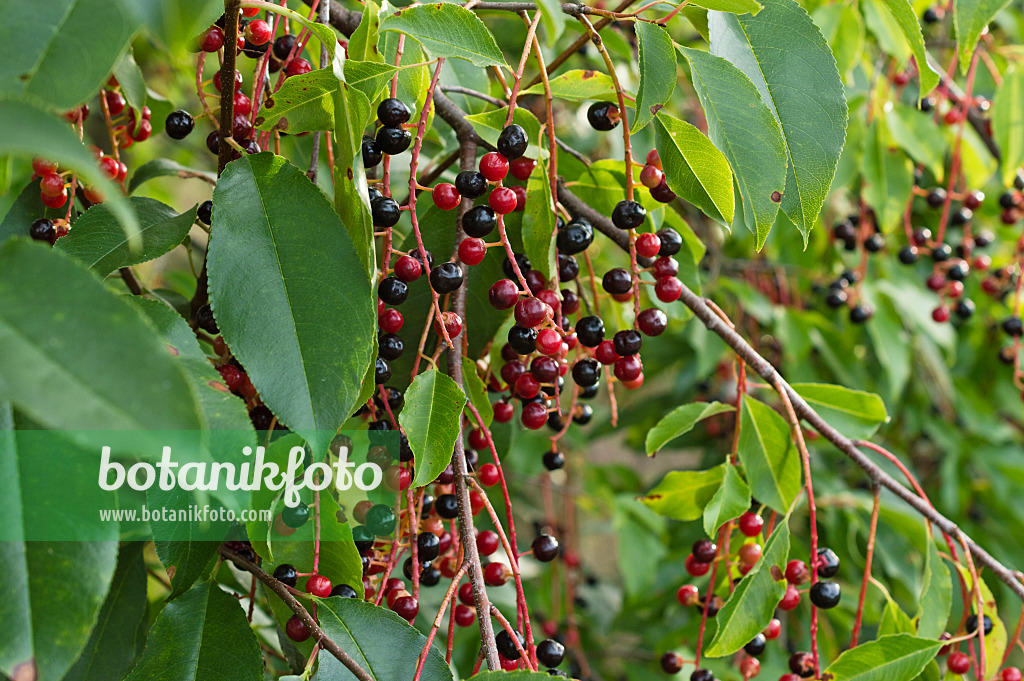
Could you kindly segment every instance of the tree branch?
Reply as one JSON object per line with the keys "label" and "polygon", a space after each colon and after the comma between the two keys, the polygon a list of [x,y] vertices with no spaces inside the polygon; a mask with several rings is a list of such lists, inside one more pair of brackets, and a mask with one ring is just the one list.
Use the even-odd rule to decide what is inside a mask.
{"label": "tree branch", "polygon": [[218,550],[221,555],[252,574],[283,600],[282,601],[293,611],[310,631],[314,640],[318,641],[322,648],[333,655],[337,659],[360,681],[375,681],[374,677],[365,670],[335,642],[328,637],[318,625],[315,620],[304,607],[289,591],[287,586],[245,558],[221,545]]}

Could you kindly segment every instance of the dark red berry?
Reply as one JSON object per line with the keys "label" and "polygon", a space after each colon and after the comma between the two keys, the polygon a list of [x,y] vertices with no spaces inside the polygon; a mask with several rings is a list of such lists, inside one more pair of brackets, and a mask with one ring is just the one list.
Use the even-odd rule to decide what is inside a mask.
{"label": "dark red berry", "polygon": [[466,238],[460,242],[458,249],[458,255],[460,260],[467,265],[472,266],[480,264],[486,255],[486,244],[482,239],[474,238]]}
{"label": "dark red berry", "polygon": [[433,188],[432,193],[432,198],[434,203],[439,209],[447,211],[456,208],[461,201],[461,197],[453,184],[449,183],[440,183]]}
{"label": "dark red berry", "polygon": [[297,615],[293,615],[286,624],[285,630],[289,639],[296,642],[302,642],[306,640],[311,636],[311,632]]}

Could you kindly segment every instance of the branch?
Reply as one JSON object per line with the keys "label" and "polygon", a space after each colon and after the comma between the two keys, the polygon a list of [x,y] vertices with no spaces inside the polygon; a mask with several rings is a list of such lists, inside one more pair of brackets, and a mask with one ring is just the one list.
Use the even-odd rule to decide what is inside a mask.
{"label": "branch", "polygon": [[323,632],[314,619],[298,600],[289,592],[288,587],[253,563],[222,545],[217,549],[221,556],[232,561],[239,566],[252,574],[282,599],[285,604],[297,615],[323,649],[330,653],[337,659],[360,681],[375,681],[374,677],[367,672],[351,657]]}

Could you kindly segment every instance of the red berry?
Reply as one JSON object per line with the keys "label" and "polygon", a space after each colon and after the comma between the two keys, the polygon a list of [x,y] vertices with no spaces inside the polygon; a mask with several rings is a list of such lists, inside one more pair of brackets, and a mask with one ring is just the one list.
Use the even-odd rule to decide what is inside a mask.
{"label": "red berry", "polygon": [[474,605],[475,603],[472,586],[469,582],[459,585],[458,594],[458,599],[463,603],[470,606]]}
{"label": "red berry", "polygon": [[268,42],[272,35],[272,30],[270,26],[266,21],[260,20],[254,20],[247,25],[244,32],[245,37],[252,45],[262,45]]}
{"label": "red berry", "polygon": [[535,344],[538,352],[544,355],[552,356],[556,354],[560,351],[563,340],[561,335],[556,328],[545,328],[538,332]]}
{"label": "red berry", "polygon": [[306,587],[306,592],[313,595],[321,598],[325,598],[329,597],[332,587],[331,581],[323,575],[313,575],[307,580]]}
{"label": "red berry", "polygon": [[434,323],[434,330],[437,335],[443,337],[442,328],[446,331],[449,339],[453,339],[460,334],[463,328],[463,320],[457,313],[450,311],[441,312],[440,318],[435,318]]}
{"label": "red berry", "polygon": [[411,594],[397,599],[392,606],[392,610],[402,618],[411,623],[416,617],[419,610],[418,601]]}
{"label": "red berry", "polygon": [[540,384],[532,374],[524,373],[515,380],[515,394],[524,399],[531,399],[537,396],[540,391]]}
{"label": "red berry", "polygon": [[472,266],[480,264],[484,259],[486,255],[486,242],[478,238],[466,238],[460,242],[458,250],[458,256],[461,261],[467,265]]}
{"label": "red berry", "polygon": [[668,276],[674,277],[678,275],[679,267],[678,262],[672,257],[666,256],[657,259],[652,266],[651,272],[656,279],[660,279]]}
{"label": "red berry", "polygon": [[595,357],[602,365],[610,365],[615,363],[620,357],[615,351],[613,341],[605,339],[595,349]]}
{"label": "red berry", "polygon": [[644,233],[639,235],[636,241],[636,250],[638,255],[645,258],[651,258],[656,256],[660,250],[661,246],[660,238],[655,233]]}
{"label": "red berry", "polygon": [[947,660],[947,665],[948,669],[951,673],[961,675],[965,674],[970,670],[971,664],[970,656],[960,651],[950,654]]}
{"label": "red berry", "polygon": [[501,279],[491,286],[489,293],[489,300],[492,306],[500,310],[507,310],[515,305],[519,294],[519,290],[515,283],[509,279]]}
{"label": "red berry", "polygon": [[959,123],[963,118],[963,114],[962,110],[959,106],[955,106],[945,114],[943,120],[948,125],[953,125]]}
{"label": "red berry", "polygon": [[219,51],[224,43],[224,33],[218,26],[213,26],[200,36],[200,49],[204,52],[210,53]]}
{"label": "red berry", "polygon": [[641,332],[645,335],[651,337],[656,337],[663,333],[667,327],[668,319],[667,315],[661,310],[656,308],[649,308],[640,312],[637,318],[637,324]]}
{"label": "red berry", "polygon": [[1022,673],[1020,669],[1015,667],[1007,667],[1001,671],[1001,677],[1002,681],[1022,681]]}
{"label": "red berry", "polygon": [[233,113],[236,115],[249,115],[252,109],[251,100],[243,93],[239,91],[236,91],[233,97]]}
{"label": "red berry", "polygon": [[461,201],[461,196],[453,184],[449,183],[440,183],[433,188],[432,193],[432,198],[435,206],[442,210],[446,211],[451,210],[457,207]]}
{"label": "red berry", "polygon": [[511,189],[507,187],[496,187],[490,194],[488,198],[488,203],[493,210],[500,215],[504,215],[510,213],[515,209],[517,201],[515,192]]}
{"label": "red berry", "polygon": [[311,632],[297,615],[293,615],[286,624],[285,630],[288,637],[293,641],[298,642],[302,642],[306,640],[311,636]]}
{"label": "red berry", "polygon": [[305,58],[293,58],[285,65],[285,72],[287,77],[291,77],[308,73],[313,69],[311,65]]}
{"label": "red berry", "polygon": [[481,555],[490,556],[498,550],[500,543],[499,535],[495,532],[490,530],[485,530],[478,533],[476,540],[477,548]]}
{"label": "red berry", "polygon": [[541,324],[546,318],[552,314],[550,307],[535,297],[527,297],[519,300],[515,305],[514,314],[516,322],[523,327],[533,328]]}
{"label": "red berry", "polygon": [[946,286],[947,280],[943,275],[936,273],[929,276],[926,281],[926,287],[933,291],[940,291]]}
{"label": "red berry", "polygon": [[245,374],[237,367],[231,364],[226,364],[218,367],[218,371],[228,388],[232,391],[238,390],[244,382],[245,378]]}
{"label": "red berry", "polygon": [[946,292],[949,297],[955,299],[960,298],[964,292],[964,285],[962,281],[950,281],[946,288]]}
{"label": "red berry", "polygon": [[125,99],[121,93],[113,91],[106,91],[105,97],[109,114],[113,117],[120,115],[126,109],[126,103]]}
{"label": "red berry", "polygon": [[388,308],[380,315],[379,322],[381,329],[387,333],[396,333],[401,330],[404,323],[403,315],[397,310],[393,308]]}
{"label": "red berry", "polygon": [[500,666],[503,671],[513,671],[518,669],[519,663],[519,659],[508,659],[503,656],[499,655]]}
{"label": "red berry", "polygon": [[810,574],[807,566],[805,562],[799,559],[795,559],[789,561],[785,570],[785,577],[788,582],[793,585],[803,584],[809,580]]}
{"label": "red berry", "polygon": [[785,611],[790,611],[794,609],[799,605],[801,597],[800,593],[793,584],[788,585],[785,593],[779,604],[779,608]]}
{"label": "red berry", "polygon": [[513,177],[522,181],[527,181],[537,164],[535,160],[524,157],[520,157],[510,162],[510,170]]}
{"label": "red berry", "polygon": [[479,165],[479,170],[489,182],[497,182],[503,179],[508,174],[509,166],[508,160],[498,152],[490,152],[481,157]]}
{"label": "red berry", "polygon": [[707,574],[711,567],[711,563],[702,563],[695,560],[693,555],[691,554],[687,556],[685,563],[685,570],[691,575],[695,577],[699,577]]}
{"label": "red berry", "polygon": [[396,277],[402,281],[408,283],[416,280],[422,275],[422,265],[417,259],[407,255],[402,255],[396,262],[394,268]]}
{"label": "red berry", "polygon": [[648,153],[646,157],[646,163],[654,166],[658,168],[658,169],[662,169],[662,165],[658,151],[655,149],[651,149]]}
{"label": "red berry", "polygon": [[142,142],[149,138],[152,132],[152,126],[150,120],[144,119],[139,122],[137,129],[131,135],[131,139],[137,142]]}
{"label": "red berry", "polygon": [[42,176],[40,187],[42,193],[47,196],[54,197],[58,197],[64,195],[65,186],[64,179],[56,173],[50,172]]}
{"label": "red berry", "polygon": [[110,180],[114,180],[117,176],[120,170],[118,161],[114,158],[110,156],[105,156],[99,160],[100,171]]}
{"label": "red berry", "polygon": [[763,632],[766,639],[771,640],[777,639],[781,632],[781,624],[780,620],[773,618]]}
{"label": "red berry", "polygon": [[478,478],[481,484],[488,487],[497,484],[499,481],[500,475],[499,470],[495,464],[488,463],[481,466],[478,472]]}
{"label": "red berry", "polygon": [[472,515],[476,515],[480,513],[485,506],[484,498],[477,492],[474,490],[470,492],[470,503]]}
{"label": "red berry", "polygon": [[699,592],[696,586],[692,585],[682,585],[677,591],[676,597],[680,604],[687,607],[691,607],[697,605],[699,601]]}
{"label": "red berry", "polygon": [[519,186],[513,186],[512,190],[516,198],[516,202],[514,210],[518,212],[521,212],[525,210],[525,204],[527,199],[526,188]]}
{"label": "red berry", "polygon": [[749,679],[759,674],[761,667],[760,662],[757,658],[751,657],[745,657],[740,665],[740,671],[744,679]]}
{"label": "red berry", "polygon": [[475,622],[475,611],[470,606],[459,603],[455,608],[454,617],[456,625],[462,627],[469,627]]}
{"label": "red berry", "polygon": [[32,164],[33,170],[36,175],[43,176],[56,172],[58,168],[58,164],[41,158],[34,158]]}
{"label": "red berry", "polygon": [[525,427],[532,430],[536,430],[544,426],[547,421],[547,409],[545,405],[537,402],[532,402],[523,406],[521,417],[521,421]]}
{"label": "red berry", "polygon": [[501,423],[506,423],[510,421],[514,415],[514,408],[509,402],[496,402],[493,407],[494,411],[494,421]]}
{"label": "red berry", "polygon": [[764,520],[760,515],[751,511],[740,516],[738,523],[741,533],[749,537],[754,537],[759,535],[764,525]]}
{"label": "red berry", "polygon": [[739,559],[744,563],[750,565],[754,564],[761,556],[762,552],[762,548],[759,544],[753,543],[747,543],[740,547],[738,554]]}
{"label": "red berry", "polygon": [[931,314],[933,320],[938,323],[944,323],[949,321],[950,317],[950,310],[948,306],[944,305],[940,305],[934,309]]}
{"label": "red berry", "polygon": [[472,448],[477,450],[481,450],[488,447],[488,441],[487,436],[483,430],[479,429],[471,429],[469,436],[469,443]]}
{"label": "red berry", "polygon": [[[243,77],[240,71],[236,69],[234,73],[234,88],[232,92],[239,90],[243,84]],[[215,89],[220,93],[223,89],[221,79],[221,73],[219,70],[214,76],[213,82]],[[131,114],[133,121],[134,119],[134,113]],[[142,118],[146,118],[144,112]]]}
{"label": "red berry", "polygon": [[645,165],[640,174],[640,180],[641,184],[649,189],[652,189],[660,185],[664,177],[664,173],[657,166],[650,164]]}
{"label": "red berry", "polygon": [[676,277],[664,277],[657,280],[655,287],[655,293],[658,299],[663,302],[668,303],[678,300],[682,292],[682,284]]}
{"label": "red berry", "polygon": [[616,361],[614,365],[614,372],[616,377],[623,382],[630,382],[640,378],[642,371],[642,364],[639,355],[632,355],[627,357],[623,357]]}
{"label": "red berry", "polygon": [[[49,196],[41,192],[41,202],[49,208],[54,209],[60,208],[66,204],[68,196],[66,189],[56,196]],[[93,201],[93,203],[97,203],[97,201]]]}
{"label": "red berry", "polygon": [[498,587],[503,585],[511,578],[512,573],[509,567],[503,563],[499,562],[494,562],[486,565],[484,572],[484,581],[490,586]]}
{"label": "red berry", "polygon": [[241,12],[244,17],[250,18],[254,16],[259,13],[259,8],[255,7],[246,7],[242,8]]}

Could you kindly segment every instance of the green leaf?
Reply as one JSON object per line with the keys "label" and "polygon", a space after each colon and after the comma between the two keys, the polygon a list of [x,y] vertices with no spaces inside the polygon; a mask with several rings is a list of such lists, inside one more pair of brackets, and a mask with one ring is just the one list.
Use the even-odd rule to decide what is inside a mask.
{"label": "green leaf", "polygon": [[361,152],[362,134],[371,116],[370,103],[364,93],[357,88],[342,82],[335,91],[334,108],[335,115],[333,140],[335,155],[334,178],[334,208],[348,233],[368,281],[373,282],[376,276],[375,249],[367,183]]}
{"label": "green leaf", "polygon": [[889,418],[883,400],[877,394],[849,389],[838,385],[814,383],[794,383],[791,387],[831,425],[848,437],[854,439],[865,439],[871,437],[881,424],[888,422]]}
{"label": "green leaf", "polygon": [[493,420],[493,407],[488,397],[486,387],[478,374],[476,364],[470,357],[464,356],[462,360],[465,392],[469,401],[479,414],[485,426],[489,428]]}
{"label": "green leaf", "polygon": [[790,536],[787,515],[767,541],[761,558],[750,572],[737,584],[736,588],[716,617],[717,629],[713,638],[706,648],[705,653],[708,657],[720,657],[733,654],[742,648],[769,624],[779,603],[786,590],[786,581],[782,572],[788,557],[790,546]]}
{"label": "green leaf", "polygon": [[376,327],[375,305],[368,280],[343,224],[322,193],[309,180],[304,173],[281,157],[266,152],[234,160],[221,176],[214,194],[213,224],[208,257],[210,298],[221,333],[248,373],[264,402],[284,424],[304,437],[319,452],[326,451],[330,439],[352,411],[373,353]]}
{"label": "green leaf", "polygon": [[926,48],[920,24],[911,2],[907,0],[882,0],[906,38],[907,43],[912,52],[920,73],[920,84],[919,97],[922,98],[932,91],[938,84],[940,79],[938,74],[928,64]]}
{"label": "green leaf", "polygon": [[112,74],[116,78],[128,105],[140,111],[146,103],[147,97],[147,91],[143,74],[134,59],[132,50],[127,50],[112,68]]}
{"label": "green leaf", "polygon": [[862,644],[841,654],[823,673],[836,681],[910,681],[918,676],[924,668],[934,657],[943,644],[939,641],[920,638],[907,634],[897,634]]}
{"label": "green leaf", "polygon": [[373,0],[368,0],[364,6],[362,18],[358,26],[351,36],[347,49],[348,62],[346,62],[346,71],[351,61],[377,62],[379,63],[385,61],[378,48],[379,36],[378,30],[380,23],[380,5]]}
{"label": "green leaf", "polygon": [[139,166],[133,173],[127,187],[127,194],[133,194],[138,187],[149,180],[166,176],[174,176],[182,179],[191,178],[205,179],[212,186],[217,178],[215,173],[190,168],[168,159],[158,158]]}
{"label": "green leaf", "polygon": [[415,457],[415,473],[414,486],[424,485],[434,480],[450,463],[455,442],[461,433],[461,415],[466,403],[466,395],[453,379],[432,368],[417,375],[405,393],[405,405],[399,417],[399,422],[406,434]]}
{"label": "green leaf", "polygon": [[690,5],[711,10],[737,13],[738,14],[757,14],[763,6],[754,0],[691,0]]}
{"label": "green leaf", "polygon": [[[600,71],[575,69],[567,71],[549,80],[549,86],[553,98],[577,102],[598,99],[614,99],[616,94],[613,82],[609,75]],[[543,83],[539,83],[523,91],[521,94],[544,95]]]}
{"label": "green leaf", "polygon": [[[353,657],[357,664],[375,679],[382,681],[414,678],[419,655],[427,643],[426,637],[390,610],[360,600],[335,597],[320,601],[319,614],[320,624],[327,636]],[[430,645],[421,677],[422,681],[452,681],[452,673],[437,647]],[[327,651],[319,653],[319,670],[317,676],[320,681],[353,681],[356,677]]]}
{"label": "green leaf", "polygon": [[134,250],[105,203],[93,205],[74,223],[68,234],[56,243],[57,249],[77,259],[100,276],[105,276],[118,269],[155,259],[169,252],[182,243],[196,219],[197,205],[179,215],[173,208],[153,199],[133,197],[128,201],[139,220],[141,247]]}
{"label": "green leaf", "polygon": [[[6,596],[0,602],[0,635],[5,643],[0,648],[0,672],[12,678],[60,679],[73,663],[87,643],[108,590],[117,562],[117,525],[101,522],[96,512],[70,515],[61,519],[67,533],[93,541],[27,541],[42,523],[53,523],[45,509],[53,507],[53,471],[57,461],[61,461],[61,475],[85,481],[85,469],[72,462],[65,449],[54,451],[50,439],[46,451],[40,451],[40,439],[17,436],[10,404],[0,401],[0,509],[5,519],[5,541],[0,541],[0,588]],[[112,494],[100,491],[92,482],[81,493],[91,508],[103,508],[114,500]],[[10,270],[5,257],[12,242],[0,249],[0,278]],[[64,498],[62,508],[75,508],[79,505]],[[0,310],[7,311],[7,302],[0,292]],[[0,322],[0,339],[5,334]],[[0,377],[7,371],[0,365]]]}
{"label": "green leaf", "polygon": [[645,22],[637,22],[635,25],[638,44],[638,68],[640,77],[636,101],[635,117],[630,132],[635,133],[647,125],[670,98],[675,88],[676,80],[676,56],[673,42],[666,29],[659,25]]}
{"label": "green leaf", "polygon": [[138,15],[139,23],[143,26],[165,46],[170,53],[181,52],[194,47],[196,37],[213,23],[224,10],[223,0],[177,0],[170,2],[163,0],[133,0],[132,5]]}
{"label": "green leaf", "polygon": [[0,243],[14,237],[28,237],[31,223],[37,219],[46,217],[52,219],[65,216],[64,209],[48,209],[42,202],[40,198],[40,179],[36,179],[28,184],[20,193],[0,223]]}
{"label": "green leaf", "polygon": [[703,511],[703,523],[705,531],[709,536],[716,537],[717,529],[730,520],[737,517],[750,507],[751,500],[749,487],[736,470],[735,465],[728,465],[721,486]]}
{"label": "green leaf", "polygon": [[848,3],[834,3],[820,6],[812,12],[814,21],[822,32],[835,56],[839,73],[846,75],[862,55],[865,35],[864,21],[856,6]]}
{"label": "green leaf", "polygon": [[267,99],[256,121],[256,128],[264,131],[277,129],[292,134],[298,134],[303,132],[333,130],[335,117],[334,108],[335,93],[339,86],[339,80],[330,69],[319,69],[286,79],[280,89]]}
{"label": "green leaf", "polygon": [[[128,44],[137,26],[132,10],[125,0],[56,0],[44,8],[27,0],[13,0],[0,6],[0,44],[5,45],[5,58],[0,65],[0,95],[26,96],[60,110],[71,109],[92,96],[107,79],[113,66]],[[4,128],[6,137],[12,132]]]}
{"label": "green leaf", "polygon": [[[923,164],[936,177],[942,177],[944,170],[945,156],[948,145],[938,126],[930,115],[905,105],[897,103],[885,112],[885,122],[892,140],[917,162]],[[993,110],[993,125],[997,114]],[[996,107],[1000,94],[996,95]],[[1005,92],[1005,87],[999,91]]]}
{"label": "green leaf", "polygon": [[756,248],[761,249],[778,214],[780,202],[771,200],[776,191],[781,194],[785,187],[787,160],[786,147],[778,122],[762,100],[756,88],[746,75],[726,60],[708,53],[688,48],[679,48],[690,64],[693,85],[704,110],[708,126],[708,135],[717,148],[721,149],[731,166],[742,200],[744,223],[755,228]]}
{"label": "green leaf", "polygon": [[508,66],[493,37],[479,17],[462,7],[451,3],[436,3],[400,9],[382,20],[379,27],[380,32],[398,31],[416,39],[432,57],[455,58],[466,60],[479,67],[496,66]]}
{"label": "green leaf", "polygon": [[732,175],[728,160],[697,128],[662,111],[654,119],[656,138],[656,146],[662,162],[668,186],[680,197],[696,206],[713,219],[727,224],[732,221],[734,213],[734,197]]}
{"label": "green leaf", "polygon": [[[0,155],[9,154],[24,156],[39,156],[59,163],[62,168],[75,171],[84,183],[96,188],[108,198],[106,202],[130,236],[137,231],[137,221],[121,195],[120,189],[103,175],[93,155],[66,123],[32,104],[24,102],[0,100],[0,130],[5,131],[0,137]],[[10,28],[3,20],[0,12],[0,26]],[[37,8],[31,14],[42,15]],[[14,3],[8,3],[7,7],[14,7]]]}
{"label": "green leaf", "polygon": [[959,62],[961,73],[966,74],[975,47],[981,34],[999,11],[1008,4],[1010,0],[954,0],[954,24],[958,49]]}
{"label": "green leaf", "polygon": [[[982,614],[990,618],[993,625],[991,632],[985,635],[986,668],[983,678],[991,678],[996,674],[1002,665],[1002,660],[1007,647],[1008,637],[1006,628],[999,615],[997,603],[990,589],[979,575],[978,588],[982,603]],[[968,568],[959,564],[954,564],[967,587],[971,600],[970,610],[977,614],[977,597],[974,593],[974,581]]]}
{"label": "green leaf", "polygon": [[927,539],[927,548],[923,579],[920,593],[917,620],[917,635],[923,638],[937,639],[944,631],[949,618],[952,604],[952,585],[948,568],[939,554],[933,538],[929,535]]}
{"label": "green leaf", "polygon": [[803,234],[805,246],[831,184],[844,143],[848,111],[842,84],[835,60],[825,40],[805,10],[793,0],[779,0],[767,4],[756,16],[710,12],[711,53],[729,60],[749,77],[780,124],[789,159],[786,184],[781,207]]}
{"label": "green leaf", "polygon": [[393,75],[399,70],[395,67],[384,63],[369,61],[359,61],[347,60],[345,66],[346,82],[360,90],[369,100],[374,101],[378,96],[388,85]]}
{"label": "green leaf", "polygon": [[216,582],[211,581],[194,587],[179,598],[166,605],[153,624],[147,645],[138,664],[124,681],[224,681],[264,681],[263,662],[258,642],[238,599],[222,590]]}
{"label": "green leaf", "polygon": [[731,464],[723,464],[704,471],[674,471],[667,473],[660,483],[645,496],[638,499],[648,507],[660,515],[677,520],[690,521],[701,517],[705,508],[720,487],[725,476],[725,467]]}
{"label": "green leaf", "polygon": [[993,137],[1001,152],[1002,180],[1005,186],[1011,186],[1019,167],[1024,165],[1024,71],[1017,69],[1008,69],[994,99],[991,116]]}
{"label": "green leaf", "polygon": [[125,542],[119,551],[117,567],[91,636],[81,655],[64,677],[62,681],[106,681],[123,678],[132,666],[143,647],[147,630],[147,573],[143,556],[144,542]]}
{"label": "green leaf", "polygon": [[790,425],[774,409],[746,395],[742,399],[740,415],[741,422],[738,453],[754,497],[777,512],[786,513],[801,490],[801,463],[799,455],[792,442]]}
{"label": "green leaf", "polygon": [[556,216],[547,169],[544,163],[539,163],[529,177],[526,187],[527,192],[522,225],[522,236],[525,253],[530,259],[532,267],[549,279],[557,272],[557,259],[555,242],[556,234]]}
{"label": "green leaf", "polygon": [[672,440],[692,430],[696,423],[708,417],[723,413],[734,411],[733,406],[717,402],[698,402],[678,407],[664,417],[647,433],[645,446],[648,456],[652,456]]}
{"label": "green leaf", "polygon": [[[0,247],[0,397],[11,400],[35,420],[51,428],[129,430],[196,430],[199,426],[196,406],[184,374],[159,338],[131,305],[108,289],[102,282],[74,260],[45,246],[21,240],[10,240]],[[56,297],[49,288],[35,285],[43,278],[62,292]]]}
{"label": "green leaf", "polygon": [[541,19],[547,46],[552,48],[564,31],[566,20],[561,4],[558,0],[538,0],[538,7],[541,13]]}

